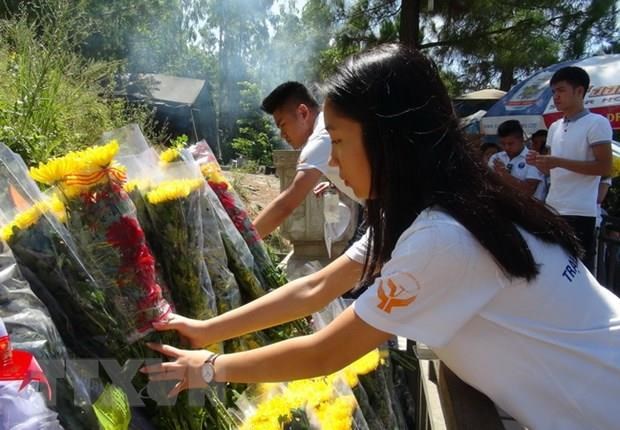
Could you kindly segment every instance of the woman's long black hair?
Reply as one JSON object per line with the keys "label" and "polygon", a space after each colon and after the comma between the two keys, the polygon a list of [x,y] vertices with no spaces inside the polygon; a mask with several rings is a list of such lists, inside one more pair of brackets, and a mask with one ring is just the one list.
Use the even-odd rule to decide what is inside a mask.
{"label": "woman's long black hair", "polygon": [[398,239],[424,209],[435,206],[448,213],[464,226],[490,252],[507,276],[533,280],[540,271],[526,242],[516,226],[521,227],[546,242],[560,245],[571,255],[577,257],[582,253],[579,243],[567,224],[534,198],[525,195],[506,185],[480,161],[479,154],[468,145],[458,126],[451,102],[434,63],[419,52],[398,44],[383,45],[348,59],[325,84],[326,97],[337,112],[360,123],[362,127],[364,144],[371,167],[371,197],[366,204],[371,243],[364,270],[364,280],[368,282],[390,257]]}

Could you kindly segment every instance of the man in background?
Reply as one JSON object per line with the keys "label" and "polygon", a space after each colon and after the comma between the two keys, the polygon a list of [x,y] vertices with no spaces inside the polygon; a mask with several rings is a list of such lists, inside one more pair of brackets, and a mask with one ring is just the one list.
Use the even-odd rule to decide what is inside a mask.
{"label": "man in background", "polygon": [[612,168],[612,152],[611,148],[612,132],[611,126],[606,117],[589,112],[584,106],[584,99],[589,87],[590,79],[586,71],[578,67],[571,66],[562,68],[555,72],[550,81],[555,107],[564,114],[563,118],[556,121],[549,128],[548,141],[550,148],[550,155],[544,155],[532,150],[528,156],[528,162],[544,172],[550,172],[550,188],[545,202],[571,225],[585,251],[583,262],[592,271],[594,267],[595,245],[595,227],[597,212],[597,200],[600,181],[602,176],[610,176]]}
{"label": "man in background", "polygon": [[537,168],[526,163],[526,157],[528,153],[528,149],[525,145],[524,134],[521,124],[516,120],[509,120],[500,124],[497,132],[501,146],[504,150],[494,155],[489,159],[488,166],[498,174],[503,181],[528,195],[533,196],[541,200],[544,198],[544,176]]}
{"label": "man in background", "polygon": [[297,167],[297,172],[291,184],[273,201],[261,211],[254,221],[254,225],[261,238],[266,237],[285,221],[288,216],[303,202],[306,197],[317,185],[321,177],[325,176],[340,191],[352,198],[357,200],[352,190],[346,186],[340,177],[338,168],[329,165],[329,159],[331,152],[331,141],[324,125],[323,114],[320,110],[320,106],[304,85],[298,82],[291,81],[282,84],[275,88],[262,102],[261,109],[273,117],[283,139],[294,149],[301,149]]}

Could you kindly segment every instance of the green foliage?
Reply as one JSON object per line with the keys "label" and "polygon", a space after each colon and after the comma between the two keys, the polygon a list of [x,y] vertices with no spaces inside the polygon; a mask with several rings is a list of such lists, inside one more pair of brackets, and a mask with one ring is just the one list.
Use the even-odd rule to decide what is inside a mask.
{"label": "green foliage", "polygon": [[260,165],[272,165],[272,152],[274,145],[275,137],[271,119],[257,107],[260,105],[260,97],[258,85],[250,82],[241,82],[240,85],[241,104],[240,113],[241,118],[237,122],[239,128],[239,132],[238,136],[232,140],[232,147],[236,153],[242,155],[249,160],[255,161]]}
{"label": "green foliage", "polygon": [[111,82],[119,63],[87,61],[75,53],[83,30],[83,17],[78,10],[61,1],[46,8],[41,8],[35,18],[25,14],[0,24],[0,140],[22,156],[29,165],[96,142],[103,131],[124,125],[128,122],[137,122],[146,127],[150,113],[140,108],[127,109],[121,101],[109,99],[113,88],[104,86],[104,82]]}
{"label": "green foliage", "polygon": [[[516,2],[509,2],[497,0],[472,0],[465,2],[435,2],[435,10],[423,12],[424,28],[427,38],[435,41],[422,44],[420,48],[429,49],[445,63],[457,62],[463,70],[463,79],[466,87],[473,89],[496,85],[507,91],[513,84],[515,80],[529,75],[536,70],[562,60],[577,58],[588,54],[588,47],[593,44],[608,46],[614,39],[614,23],[618,12],[612,0],[597,1],[591,0],[527,0]],[[438,17],[443,25],[438,25]]]}

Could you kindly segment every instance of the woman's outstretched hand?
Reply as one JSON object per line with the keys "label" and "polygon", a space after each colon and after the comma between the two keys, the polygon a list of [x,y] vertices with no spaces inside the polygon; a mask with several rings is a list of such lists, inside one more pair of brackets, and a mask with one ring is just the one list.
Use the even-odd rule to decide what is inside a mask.
{"label": "woman's outstretched hand", "polygon": [[178,381],[172,390],[168,393],[168,397],[174,397],[184,390],[198,388],[203,388],[208,385],[203,378],[202,373],[202,365],[214,354],[206,350],[186,350],[180,349],[167,345],[148,343],[148,347],[174,360],[154,365],[146,366],[139,370],[143,373],[148,374],[151,381]]}
{"label": "woman's outstretched hand", "polygon": [[209,339],[208,332],[204,321],[187,318],[177,314],[172,313],[167,320],[155,323],[153,323],[153,327],[158,331],[176,330],[183,339],[193,348],[200,348],[210,344],[215,343]]}

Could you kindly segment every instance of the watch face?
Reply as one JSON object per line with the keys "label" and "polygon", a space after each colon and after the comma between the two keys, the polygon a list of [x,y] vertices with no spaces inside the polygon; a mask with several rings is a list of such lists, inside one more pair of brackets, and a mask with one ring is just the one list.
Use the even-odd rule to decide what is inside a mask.
{"label": "watch face", "polygon": [[214,378],[215,371],[213,365],[210,363],[205,363],[202,368],[202,376],[204,381],[208,384],[212,382]]}

